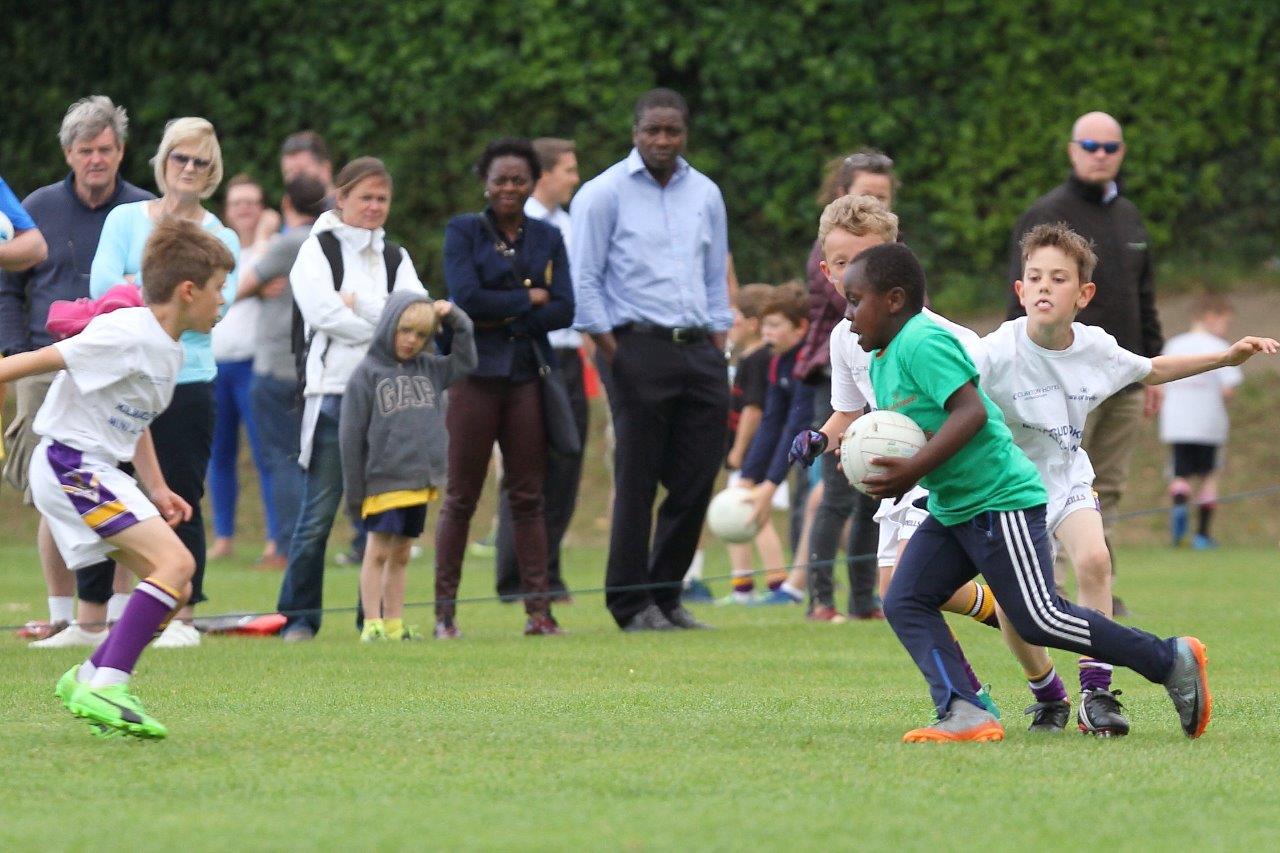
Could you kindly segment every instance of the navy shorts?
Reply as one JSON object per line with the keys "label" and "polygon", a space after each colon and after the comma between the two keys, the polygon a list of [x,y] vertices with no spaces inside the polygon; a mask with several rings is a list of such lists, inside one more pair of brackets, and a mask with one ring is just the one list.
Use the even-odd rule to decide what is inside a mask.
{"label": "navy shorts", "polygon": [[362,521],[362,526],[365,532],[389,534],[411,538],[416,538],[422,534],[426,521],[428,505],[424,503],[406,507],[393,509],[367,516]]}
{"label": "navy shorts", "polygon": [[1174,443],[1172,447],[1172,465],[1175,477],[1203,476],[1216,472],[1220,467],[1220,446],[1185,443]]}

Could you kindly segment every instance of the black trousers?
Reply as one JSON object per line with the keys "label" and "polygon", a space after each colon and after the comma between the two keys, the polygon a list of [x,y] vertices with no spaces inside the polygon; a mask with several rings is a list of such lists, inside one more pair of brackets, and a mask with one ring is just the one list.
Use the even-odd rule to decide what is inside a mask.
{"label": "black trousers", "polygon": [[192,506],[192,517],[175,528],[178,537],[191,553],[196,565],[189,604],[204,602],[203,583],[206,560],[206,540],[201,508],[201,502],[212,446],[214,411],[213,382],[196,382],[177,385],[170,406],[152,422],[150,429],[160,467],[168,487]]}
{"label": "black trousers", "polygon": [[[555,350],[556,356],[569,397],[583,452],[575,456],[566,456],[549,450],[544,485],[544,515],[547,532],[548,573],[549,589],[553,596],[569,593],[561,576],[560,545],[574,515],[580,485],[588,431],[588,409],[581,358],[577,349],[564,348]],[[499,500],[496,542],[495,585],[497,594],[508,600],[516,600],[522,591],[514,544],[510,506],[504,488]]]}
{"label": "black trousers", "polygon": [[[615,496],[606,579],[606,605],[620,627],[651,603],[668,613],[679,605],[682,581],[696,549],[707,508],[723,458],[724,431],[730,402],[725,359],[710,340],[682,345],[632,332],[618,333],[616,357],[605,375],[617,442],[615,457]],[[659,483],[667,490],[654,523],[653,508]],[[652,584],[651,590],[634,588]]]}

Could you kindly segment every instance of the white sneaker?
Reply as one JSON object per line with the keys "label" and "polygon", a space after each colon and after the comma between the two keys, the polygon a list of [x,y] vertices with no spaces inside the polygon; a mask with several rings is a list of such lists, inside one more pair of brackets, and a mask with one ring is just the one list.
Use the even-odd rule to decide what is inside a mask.
{"label": "white sneaker", "polygon": [[105,629],[95,632],[87,631],[75,623],[71,623],[67,628],[45,639],[30,643],[28,647],[37,648],[98,647],[107,637],[109,632]]}
{"label": "white sneaker", "polygon": [[200,646],[201,640],[199,631],[192,626],[176,619],[170,623],[156,640],[151,644],[153,648],[176,648]]}

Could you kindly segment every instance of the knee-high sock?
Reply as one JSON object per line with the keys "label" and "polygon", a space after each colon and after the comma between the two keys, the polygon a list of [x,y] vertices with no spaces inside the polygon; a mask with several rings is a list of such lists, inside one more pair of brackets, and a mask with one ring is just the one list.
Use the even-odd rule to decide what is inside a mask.
{"label": "knee-high sock", "polygon": [[92,685],[99,686],[127,681],[142,652],[154,637],[158,628],[178,606],[180,595],[154,579],[146,579],[136,587],[120,619],[112,629],[108,638],[89,660],[94,667]]}

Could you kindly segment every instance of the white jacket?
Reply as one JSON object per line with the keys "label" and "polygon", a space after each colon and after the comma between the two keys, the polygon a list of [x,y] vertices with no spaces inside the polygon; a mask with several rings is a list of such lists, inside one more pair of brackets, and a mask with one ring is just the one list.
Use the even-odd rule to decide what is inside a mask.
{"label": "white jacket", "polygon": [[[315,427],[324,394],[342,394],[351,375],[367,351],[388,295],[385,263],[383,257],[384,229],[372,230],[342,224],[337,211],[327,211],[317,220],[308,239],[303,243],[289,276],[292,293],[309,333],[315,331],[307,358],[302,422],[300,464],[308,468]],[[334,290],[332,271],[315,235],[331,230],[338,238],[342,253],[344,272],[341,290]],[[394,289],[426,292],[406,251],[401,247],[401,262],[396,272]],[[355,294],[354,311],[343,302],[340,293]]]}
{"label": "white jacket", "polygon": [[[327,211],[317,220],[298,254],[289,276],[292,293],[309,332],[315,331],[306,366],[305,396],[342,394],[351,375],[367,350],[388,294],[383,254],[384,232],[381,228],[373,231],[343,224],[335,211]],[[334,290],[332,272],[315,235],[331,230],[338,238],[342,251],[344,274],[340,291]],[[424,290],[406,251],[402,248],[394,289]],[[356,299],[354,311],[347,307],[338,293],[352,293]]]}

